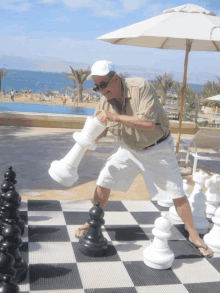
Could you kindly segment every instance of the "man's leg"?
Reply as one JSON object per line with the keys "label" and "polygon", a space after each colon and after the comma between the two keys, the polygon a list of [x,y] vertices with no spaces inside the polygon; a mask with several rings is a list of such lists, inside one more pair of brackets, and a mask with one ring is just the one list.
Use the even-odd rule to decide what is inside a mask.
{"label": "man's leg", "polygon": [[[108,189],[98,186],[96,186],[96,187],[92,203],[93,203],[93,206],[95,206],[95,202],[100,202],[100,207],[103,208],[104,208],[108,200],[110,193],[110,191],[112,190]],[[83,236],[87,231],[88,230],[80,230],[82,231],[76,230],[75,235],[79,237]],[[90,224],[86,222],[81,228],[89,228]]]}
{"label": "man's leg", "polygon": [[[174,204],[177,212],[179,216],[180,216],[188,230],[189,234],[189,240],[195,244],[200,245],[205,247],[206,246],[202,239],[199,236],[199,235],[194,226],[191,209],[189,204],[188,199],[185,195],[184,197],[176,199],[173,199]],[[205,255],[208,255],[212,253],[212,250],[209,248],[208,250],[202,249],[204,248],[199,248],[200,252]]]}

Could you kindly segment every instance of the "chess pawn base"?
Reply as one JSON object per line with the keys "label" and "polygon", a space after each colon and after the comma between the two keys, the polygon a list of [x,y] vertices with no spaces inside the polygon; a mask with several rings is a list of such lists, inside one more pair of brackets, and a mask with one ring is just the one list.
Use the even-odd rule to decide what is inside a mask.
{"label": "chess pawn base", "polygon": [[171,251],[169,247],[161,249],[159,248],[155,248],[153,243],[151,243],[151,245],[144,249],[143,254],[144,258],[144,262],[147,266],[152,268],[154,269],[158,269],[162,270],[163,269],[167,269],[171,267],[174,259],[174,255],[172,251]]}
{"label": "chess pawn base", "polygon": [[173,200],[171,199],[167,200],[158,200],[157,202],[160,206],[165,207],[171,207],[173,204]]}
{"label": "chess pawn base", "polygon": [[84,255],[96,257],[94,256],[103,256],[108,246],[108,243],[106,238],[104,238],[101,232],[101,228],[99,229],[95,228],[90,226],[88,231],[85,235],[84,237],[80,238],[79,242],[81,246],[80,250]]}

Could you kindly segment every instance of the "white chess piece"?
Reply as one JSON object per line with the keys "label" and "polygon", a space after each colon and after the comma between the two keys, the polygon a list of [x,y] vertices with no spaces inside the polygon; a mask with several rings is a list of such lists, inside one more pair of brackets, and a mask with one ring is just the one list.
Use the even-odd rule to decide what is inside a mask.
{"label": "white chess piece", "polygon": [[76,142],[74,146],[64,158],[59,161],[53,161],[50,168],[48,172],[53,179],[59,183],[65,186],[69,187],[73,185],[78,179],[77,169],[79,164],[87,149],[94,150],[96,149],[97,145],[94,140],[104,131],[106,127],[95,117],[95,118],[88,116],[83,129],[81,132],[74,132],[73,137]]}
{"label": "white chess piece", "polygon": [[220,197],[220,175],[216,174],[209,179],[206,179],[205,183],[205,187],[208,188],[205,194],[207,199],[206,204],[206,217],[208,218],[212,218],[214,215],[215,210],[219,207]]}
{"label": "white chess piece", "polygon": [[[193,198],[191,200],[192,215],[194,223],[195,228],[199,234],[203,234],[207,233],[210,225],[206,218],[206,212],[205,214],[206,207],[205,203],[206,201],[206,197],[204,193],[203,194],[203,189],[200,189],[198,193],[194,194]],[[187,228],[185,225],[185,229],[187,230]]]}
{"label": "white chess piece", "polygon": [[198,172],[193,173],[193,180],[195,183],[194,189],[193,190],[191,194],[188,199],[190,204],[191,204],[192,200],[193,201],[195,200],[193,199],[195,194],[199,192],[200,189],[202,189],[202,192],[204,187],[205,182],[206,178],[207,180],[208,174],[207,174],[202,171],[200,171]]}
{"label": "white chess piece", "polygon": [[214,252],[220,253],[220,207],[215,210],[214,216],[212,219],[212,221],[214,224],[210,232],[205,235],[204,235],[203,239],[204,241],[213,251]]}
{"label": "white chess piece", "polygon": [[[171,219],[177,221],[181,223],[183,223],[182,219],[179,216],[174,205],[170,207],[169,211],[169,215]],[[183,188],[186,196],[188,197],[190,196],[189,191],[190,191],[190,187],[189,184],[188,184],[186,179],[183,179]]]}
{"label": "white chess piece", "polygon": [[155,224],[155,228],[153,228],[152,232],[154,236],[155,236],[153,241],[149,246],[144,249],[143,254],[145,264],[150,267],[156,269],[167,269],[171,267],[174,259],[174,254],[169,247],[167,241],[168,238],[172,235],[170,231],[171,226],[171,222],[170,221],[167,217],[166,212],[162,212],[161,217],[157,218],[154,224]]}

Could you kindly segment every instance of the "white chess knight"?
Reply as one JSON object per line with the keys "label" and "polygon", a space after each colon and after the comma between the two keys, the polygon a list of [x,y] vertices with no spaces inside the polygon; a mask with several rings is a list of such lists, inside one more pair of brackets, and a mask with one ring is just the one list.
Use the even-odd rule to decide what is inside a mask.
{"label": "white chess knight", "polygon": [[73,137],[76,142],[74,146],[64,158],[59,161],[53,161],[49,170],[49,174],[54,180],[63,185],[67,187],[71,187],[78,179],[77,169],[79,164],[87,149],[92,150],[96,149],[97,145],[95,141],[98,136],[104,131],[106,127],[95,117],[95,118],[88,116],[86,121],[84,127],[81,132],[74,132]]}
{"label": "white chess knight", "polygon": [[148,266],[155,269],[167,269],[171,267],[174,259],[174,254],[169,247],[167,241],[168,238],[172,235],[170,231],[171,225],[171,223],[167,216],[166,212],[162,212],[161,217],[157,218],[154,224],[156,228],[153,228],[152,232],[155,237],[152,243],[147,247],[143,250],[144,263]]}
{"label": "white chess knight", "polygon": [[207,199],[206,204],[206,216],[207,218],[211,218],[214,216],[215,210],[219,207],[220,197],[220,175],[216,174],[209,179],[206,179],[205,184],[205,188],[206,186],[207,190],[205,194]]}
{"label": "white chess knight", "polygon": [[212,221],[214,224],[210,232],[205,235],[204,235],[203,239],[206,245],[207,244],[213,251],[214,252],[220,253],[220,207],[218,207],[215,211],[214,216],[212,219]]}
{"label": "white chess knight", "polygon": [[[182,219],[179,216],[174,205],[170,207],[169,211],[169,215],[171,219],[177,221],[181,223],[183,223]],[[188,184],[186,179],[183,179],[183,188],[186,196],[189,198],[190,194],[189,195],[190,188],[189,184]]]}

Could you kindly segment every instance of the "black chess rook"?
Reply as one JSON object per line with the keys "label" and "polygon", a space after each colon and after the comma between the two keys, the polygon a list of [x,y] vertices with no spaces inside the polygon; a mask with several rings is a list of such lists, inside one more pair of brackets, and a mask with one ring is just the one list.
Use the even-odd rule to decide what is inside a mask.
{"label": "black chess rook", "polygon": [[105,222],[103,218],[104,217],[104,213],[103,209],[99,206],[100,204],[99,202],[95,202],[95,207],[91,208],[89,212],[90,214],[90,220],[89,218],[87,222],[91,225],[90,226],[87,233],[86,233],[84,237],[80,238],[79,242],[81,246],[80,251],[84,254],[88,256],[102,256],[105,252],[108,246],[108,244],[107,239],[104,238],[101,230],[101,226],[104,225]]}
{"label": "black chess rook", "polygon": [[14,258],[15,262],[14,267],[17,271],[15,276],[13,280],[14,282],[19,283],[23,281],[26,277],[28,270],[28,265],[22,258],[19,250],[23,243],[21,237],[21,231],[19,227],[15,225],[15,221],[13,220],[6,220],[6,226],[3,228],[2,233],[2,240],[0,241],[0,245],[7,248],[8,249],[8,253],[12,255]]}

